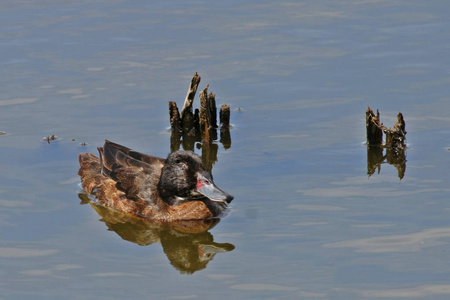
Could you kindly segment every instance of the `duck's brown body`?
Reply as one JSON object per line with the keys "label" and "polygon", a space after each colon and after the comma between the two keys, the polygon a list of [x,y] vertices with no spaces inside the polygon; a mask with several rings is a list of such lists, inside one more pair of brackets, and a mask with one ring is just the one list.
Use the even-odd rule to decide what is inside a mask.
{"label": "duck's brown body", "polygon": [[[218,189],[221,193],[225,193],[222,200],[213,200],[198,194],[198,191],[180,192],[170,195],[169,191],[176,190],[171,184],[172,176],[175,183],[181,180],[184,185],[199,186],[201,175],[194,175],[207,170],[201,164],[200,171],[194,170],[190,172],[184,167],[189,175],[185,175],[178,169],[173,170],[171,165],[167,166],[170,156],[167,160],[137,152],[123,146],[106,141],[104,148],[99,148],[100,158],[90,153],[80,153],[79,158],[80,167],[79,173],[83,187],[88,194],[94,196],[99,204],[111,207],[121,211],[166,222],[181,220],[199,220],[217,217],[220,212],[226,208],[226,204],[230,202],[233,197]],[[162,184],[161,172],[169,173],[169,184]],[[191,174],[197,182],[187,184]],[[197,196],[191,197],[195,192]]]}

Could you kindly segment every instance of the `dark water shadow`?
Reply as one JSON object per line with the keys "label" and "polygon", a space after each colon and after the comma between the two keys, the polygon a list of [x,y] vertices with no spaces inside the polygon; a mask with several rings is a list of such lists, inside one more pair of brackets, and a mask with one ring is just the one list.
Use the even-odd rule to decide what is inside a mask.
{"label": "dark water shadow", "polygon": [[369,177],[377,171],[378,175],[381,171],[381,165],[387,163],[393,166],[397,169],[399,179],[401,180],[405,176],[407,159],[406,158],[406,149],[401,149],[388,147],[378,146],[367,146],[367,173]]}
{"label": "dark water shadow", "polygon": [[156,222],[146,218],[142,218],[131,214],[118,211],[108,207],[101,206],[91,202],[86,193],[79,193],[78,195],[81,200],[81,204],[90,204],[101,217],[100,221],[104,222],[109,231],[115,231],[123,240],[143,246],[147,246],[157,242],[161,243],[163,250],[173,267],[185,274],[192,274],[195,272],[206,268],[208,263],[212,260],[217,253],[228,252],[233,250],[235,246],[229,243],[215,243],[213,235],[209,232],[221,219],[199,220],[194,220],[166,223]]}

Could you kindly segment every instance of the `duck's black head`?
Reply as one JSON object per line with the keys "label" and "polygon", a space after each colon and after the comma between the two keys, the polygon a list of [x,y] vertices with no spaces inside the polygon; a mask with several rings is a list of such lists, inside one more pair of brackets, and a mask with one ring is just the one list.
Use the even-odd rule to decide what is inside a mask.
{"label": "duck's black head", "polygon": [[199,156],[189,151],[179,151],[169,154],[162,169],[160,180],[158,184],[158,190],[163,200],[170,205],[177,205],[187,201],[203,201],[213,213],[216,216],[223,212],[234,197],[218,188],[213,181],[212,175],[205,166]]}

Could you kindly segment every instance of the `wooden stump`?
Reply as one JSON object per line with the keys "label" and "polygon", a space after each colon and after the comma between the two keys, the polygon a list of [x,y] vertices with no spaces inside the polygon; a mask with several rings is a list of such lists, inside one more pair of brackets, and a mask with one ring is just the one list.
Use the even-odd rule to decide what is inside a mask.
{"label": "wooden stump", "polygon": [[[381,166],[385,162],[392,165],[397,169],[399,178],[402,179],[404,176],[406,168],[406,131],[405,129],[406,125],[402,113],[398,113],[397,118],[397,123],[390,129],[383,125],[380,121],[380,115],[378,109],[376,116],[370,107],[366,112],[367,153],[367,163],[368,175],[371,176],[378,168],[378,173],[380,172]],[[383,146],[383,132],[386,136],[386,140]],[[383,150],[386,149],[386,154],[383,156]]]}
{"label": "wooden stump", "polygon": [[223,128],[229,128],[230,122],[230,106],[225,104],[223,104],[220,110],[219,116],[222,129]]}
{"label": "wooden stump", "polygon": [[395,148],[405,148],[405,137],[406,133],[405,128],[405,121],[404,121],[402,113],[398,113],[397,118],[397,122],[391,129],[387,129],[385,132],[386,136],[386,147]]}
{"label": "wooden stump", "polygon": [[205,89],[200,93],[200,110],[199,119],[200,129],[202,137],[202,143],[208,143],[211,141],[210,136],[211,123],[210,108],[210,104],[208,96],[208,89],[209,85],[207,85]]}
{"label": "wooden stump", "polygon": [[198,74],[197,72],[196,72],[193,77],[190,84],[185,100],[183,106],[180,116],[182,120],[184,116],[189,111],[192,115],[192,106],[195,96],[198,86],[201,80],[201,78]]}
{"label": "wooden stump", "polygon": [[169,104],[169,112],[170,122],[172,130],[174,130],[181,131],[180,122],[180,116],[177,105],[176,104],[174,101],[170,101]]}
{"label": "wooden stump", "polygon": [[[172,130],[171,141],[171,151],[177,151],[182,144],[184,150],[194,151],[195,143],[199,142],[202,149],[202,157],[205,164],[208,168],[212,168],[212,166],[217,159],[217,144],[213,144],[217,137],[217,118],[216,95],[210,91],[208,95],[209,84],[199,95],[200,99],[200,108],[193,111],[193,104],[196,92],[201,78],[196,72],[191,81],[181,112],[180,114],[177,106],[174,101],[169,101],[169,110],[170,122]],[[222,105],[220,112],[220,122],[221,126],[220,131],[220,141],[227,150],[231,145],[231,139],[229,130],[230,108],[228,105]]]}
{"label": "wooden stump", "polygon": [[366,123],[367,141],[368,145],[380,145],[382,144],[383,132],[381,128],[382,124],[380,124],[379,119],[380,117],[378,109],[377,111],[377,115],[375,115],[373,111],[369,107],[367,111],[366,112]]}
{"label": "wooden stump", "polygon": [[402,113],[397,114],[397,123],[390,129],[383,125],[380,121],[380,115],[378,109],[376,116],[370,107],[369,106],[366,112],[366,122],[367,144],[370,145],[382,145],[383,131],[386,135],[385,147],[399,148],[403,149],[407,146],[405,145],[406,137],[405,122]]}
{"label": "wooden stump", "polygon": [[221,126],[220,133],[220,141],[223,145],[225,149],[229,149],[231,147],[231,143],[230,128],[229,129],[230,123],[230,106],[225,104],[221,107],[220,111],[219,116]]}

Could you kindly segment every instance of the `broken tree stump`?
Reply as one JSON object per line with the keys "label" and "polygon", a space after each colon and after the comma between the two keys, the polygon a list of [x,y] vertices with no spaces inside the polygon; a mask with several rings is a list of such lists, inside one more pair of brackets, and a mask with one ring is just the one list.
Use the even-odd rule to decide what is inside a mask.
{"label": "broken tree stump", "polygon": [[214,95],[211,91],[208,96],[209,107],[208,107],[210,119],[210,126],[213,128],[217,128],[217,110],[215,98],[215,93]]}
{"label": "broken tree stump", "polygon": [[[366,115],[367,148],[367,166],[369,178],[378,168],[378,173],[380,172],[381,164],[386,163],[393,165],[397,169],[399,178],[402,179],[404,176],[406,168],[406,137],[405,122],[402,113],[398,113],[397,118],[397,123],[390,129],[383,125],[380,121],[380,115],[378,109],[376,115],[369,106]],[[386,136],[385,144],[383,146],[383,132]],[[386,154],[383,156],[383,149],[386,149]]]}
{"label": "broken tree stump", "polygon": [[231,139],[229,125],[230,127],[230,106],[225,104],[223,104],[220,110],[219,117],[221,126],[220,131],[220,141],[223,145],[225,149],[229,149],[231,146]]}
{"label": "broken tree stump", "polygon": [[192,79],[185,99],[182,110],[180,116],[182,120],[184,116],[189,111],[192,115],[192,106],[198,86],[201,80],[201,78],[198,74],[196,71]]}
{"label": "broken tree stump", "polygon": [[208,96],[208,106],[210,121],[210,139],[215,140],[217,140],[217,127],[218,129],[217,122],[217,110],[215,98],[215,93],[214,95],[211,91]]}
{"label": "broken tree stump", "polygon": [[[200,103],[200,108],[193,110],[193,103],[197,89],[201,78],[196,72],[191,81],[181,112],[180,114],[175,101],[169,101],[169,114],[172,131],[171,142],[171,151],[177,151],[182,144],[184,150],[189,150],[194,151],[195,143],[198,142],[202,150],[202,158],[206,166],[211,167],[217,159],[217,144],[213,144],[217,137],[217,107],[214,93],[208,91],[209,85],[199,93]],[[220,141],[227,150],[231,145],[231,139],[229,130],[230,124],[230,107],[227,105],[222,105],[220,112],[221,136]]]}
{"label": "broken tree stump", "polygon": [[386,141],[385,143],[386,147],[397,148],[405,148],[405,137],[406,133],[405,128],[405,122],[402,113],[398,113],[397,118],[397,123],[390,129],[386,129],[388,130],[384,131],[386,135]]}
{"label": "broken tree stump", "polygon": [[220,122],[222,128],[229,128],[230,122],[230,107],[229,105],[223,104],[220,110],[219,116]]}
{"label": "broken tree stump", "polygon": [[180,131],[181,130],[180,125],[180,116],[177,105],[176,104],[174,101],[170,101],[169,104],[169,112],[170,122],[172,130],[176,130]]}
{"label": "broken tree stump", "polygon": [[211,139],[210,140],[211,135],[210,132],[211,128],[210,103],[208,96],[208,89],[209,85],[207,85],[205,89],[200,93],[200,110],[199,119],[200,129],[202,137],[202,143],[209,143]]}
{"label": "broken tree stump", "polygon": [[378,109],[376,116],[369,106],[366,112],[366,123],[367,141],[368,145],[382,145],[383,131],[386,135],[385,147],[399,148],[403,149],[406,147],[405,142],[406,141],[405,137],[406,133],[405,128],[405,122],[402,113],[397,114],[397,123],[390,129],[383,125],[380,121],[380,115]]}
{"label": "broken tree stump", "polygon": [[370,145],[380,145],[382,144],[383,132],[381,128],[382,124],[380,124],[379,119],[379,112],[377,109],[377,115],[375,115],[373,111],[369,107],[367,111],[366,112],[366,125],[367,139],[367,143]]}
{"label": "broken tree stump", "polygon": [[190,136],[194,136],[196,132],[192,130],[195,126],[195,117],[193,113],[193,109],[192,106],[198,86],[201,80],[201,78],[196,71],[193,77],[190,84],[187,94],[185,98],[182,110],[181,110],[179,122],[180,122],[179,127],[183,134],[187,134]]}

